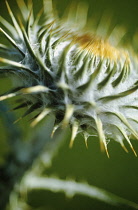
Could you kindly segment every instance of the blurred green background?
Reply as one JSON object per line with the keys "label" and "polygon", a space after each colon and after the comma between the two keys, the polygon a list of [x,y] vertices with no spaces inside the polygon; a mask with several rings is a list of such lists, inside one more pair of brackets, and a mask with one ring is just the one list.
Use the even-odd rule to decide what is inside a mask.
{"label": "blurred green background", "polygon": [[[67,176],[78,181],[86,181],[90,184],[106,190],[124,198],[138,203],[138,159],[129,148],[130,147],[125,143],[130,153],[126,154],[117,142],[111,141],[108,146],[110,157],[108,160],[107,156],[100,151],[98,138],[90,137],[88,141],[88,150],[86,147],[83,139],[80,134],[76,139],[73,148],[69,150],[69,142],[70,132],[69,132],[66,139],[56,155],[55,156],[50,167],[43,170],[43,176],[49,176],[54,175],[62,179],[66,179]],[[62,193],[55,193],[45,190],[34,190],[29,192],[25,201],[30,205],[29,209],[46,210],[92,210],[102,210],[121,209],[109,205],[84,196],[77,195],[72,198],[68,198]],[[88,14],[90,18],[95,17],[95,16],[100,18],[105,10],[109,11],[113,16],[113,24],[119,24],[123,25],[127,28],[128,34],[125,41],[131,42],[132,37],[138,28],[138,0],[115,0],[117,1],[109,0],[87,0],[89,4],[89,10]],[[4,166],[6,157],[10,151],[10,146],[7,139],[10,138],[10,127],[6,127],[5,118],[8,118],[9,114],[1,109],[0,112],[0,164]],[[54,0],[55,5],[61,16],[71,1],[69,0]],[[0,94],[8,90],[12,85],[9,79],[3,77],[0,81]],[[29,133],[29,122],[24,118],[23,121],[16,124],[25,136]],[[0,0],[0,14],[10,21],[4,1],[5,0]],[[17,6],[14,0],[8,0],[14,12],[17,10]],[[9,108],[13,107],[12,100],[9,100],[3,103]],[[41,1],[33,0],[35,8],[41,7]],[[132,143],[138,155],[138,142],[133,140]],[[19,117],[22,111],[14,112],[15,118]],[[73,1],[78,3],[79,1]],[[12,128],[12,121],[11,126]]]}

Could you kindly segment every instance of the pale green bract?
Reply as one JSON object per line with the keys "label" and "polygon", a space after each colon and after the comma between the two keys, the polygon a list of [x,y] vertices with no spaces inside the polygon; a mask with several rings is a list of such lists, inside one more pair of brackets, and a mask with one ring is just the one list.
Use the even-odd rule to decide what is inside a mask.
{"label": "pale green bract", "polygon": [[44,2],[44,11],[42,10],[35,16],[33,13],[32,5],[27,6],[24,1],[17,0],[18,5],[21,14],[16,17],[11,10],[9,4],[6,2],[9,14],[12,20],[13,24],[8,23],[2,16],[0,20],[3,26],[0,30],[3,35],[9,44],[0,43],[0,51],[4,53],[0,60],[1,64],[0,73],[15,76],[19,85],[7,94],[0,96],[0,101],[19,95],[22,97],[22,103],[14,109],[25,107],[28,108],[23,117],[38,109],[38,113],[34,118],[31,125],[34,126],[50,113],[55,114],[55,124],[52,135],[58,127],[63,127],[70,125],[72,132],[70,146],[72,146],[74,139],[78,133],[82,133],[87,146],[87,138],[91,135],[95,135],[99,137],[101,149],[106,151],[108,156],[107,144],[111,138],[120,143],[123,148],[127,151],[123,142],[124,138],[128,142],[135,155],[137,155],[129,139],[130,137],[138,139],[138,81],[137,60],[133,58],[133,54],[110,44],[106,41],[90,31],[84,31],[87,24],[87,11],[88,7],[84,3],[83,8],[78,4],[79,9],[81,14],[80,17],[82,21],[79,21],[79,11],[76,15],[76,19],[72,20],[73,16],[69,13],[66,20],[62,18],[60,19],[56,16],[52,10],[52,2],[48,0]]}

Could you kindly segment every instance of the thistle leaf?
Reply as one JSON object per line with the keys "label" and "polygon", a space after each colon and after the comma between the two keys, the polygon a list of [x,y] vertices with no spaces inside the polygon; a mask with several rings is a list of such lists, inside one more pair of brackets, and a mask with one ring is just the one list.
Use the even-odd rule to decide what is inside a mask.
{"label": "thistle leaf", "polygon": [[13,14],[7,1],[5,1],[6,3],[7,8],[13,22],[15,28],[18,34],[21,39],[23,38],[22,32]]}
{"label": "thistle leaf", "polygon": [[41,120],[49,114],[52,110],[47,108],[45,108],[35,119],[31,124],[32,127],[36,126]]}
{"label": "thistle leaf", "polygon": [[19,47],[13,39],[1,28],[0,27],[0,32],[2,32],[9,42],[20,52],[22,56],[26,55],[24,53]]}

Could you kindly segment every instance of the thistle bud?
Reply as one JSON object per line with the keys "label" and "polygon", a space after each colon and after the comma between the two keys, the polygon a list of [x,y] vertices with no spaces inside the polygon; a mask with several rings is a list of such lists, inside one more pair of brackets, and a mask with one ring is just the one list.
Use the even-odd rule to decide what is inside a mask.
{"label": "thistle bud", "polygon": [[[138,120],[137,116],[138,112],[138,81],[137,60],[132,51],[117,46],[116,37],[110,36],[110,38],[98,35],[94,30],[85,30],[87,23],[87,17],[88,5],[78,4],[78,11],[80,11],[81,15],[77,12],[75,17],[69,12],[66,19],[58,18],[54,13],[52,9],[52,1],[48,0],[44,2],[44,10],[42,10],[36,15],[33,14],[33,5],[27,7],[24,1],[17,0],[20,11],[18,18],[13,13],[7,1],[6,2],[7,8],[13,24],[8,23],[5,19],[1,17],[1,22],[5,29],[1,28],[0,31],[8,41],[10,45],[1,44],[0,49],[4,56],[0,58],[1,65],[0,72],[15,76],[21,85],[5,95],[0,96],[0,101],[19,95],[23,101],[17,108],[26,107],[27,110],[24,116],[38,109],[38,115],[34,117],[34,121],[30,124],[34,126],[51,113],[55,115],[55,126],[52,135],[58,126],[65,127],[69,125],[72,131],[70,146],[72,146],[75,138],[78,133],[83,133],[87,145],[87,138],[93,134],[99,137],[101,149],[106,151],[109,157],[107,146],[108,140],[113,139],[120,143],[123,148],[127,151],[123,142],[126,139],[136,156],[136,153],[129,139],[132,138],[138,139]],[[103,26],[99,26],[98,31],[102,31]]]}

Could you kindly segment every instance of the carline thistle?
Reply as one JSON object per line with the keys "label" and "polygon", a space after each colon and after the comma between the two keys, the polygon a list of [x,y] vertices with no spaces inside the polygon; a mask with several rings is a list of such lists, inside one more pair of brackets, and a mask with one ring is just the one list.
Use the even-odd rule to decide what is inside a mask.
{"label": "carline thistle", "polygon": [[[34,16],[33,7],[33,2],[29,0],[27,5],[23,0],[16,0],[21,13],[15,16],[6,0],[7,9],[13,24],[10,23],[2,17],[0,17],[1,25],[0,32],[7,42],[0,44],[0,51],[2,55],[0,58],[0,73],[5,75],[15,77],[19,85],[7,93],[0,96],[0,101],[20,95],[22,102],[13,109],[28,108],[23,117],[37,110],[38,114],[33,119],[31,126],[34,126],[49,114],[55,115],[55,124],[53,129],[52,136],[58,127],[65,127],[70,124],[72,132],[70,146],[72,146],[75,138],[78,133],[83,133],[86,144],[89,136],[94,135],[99,137],[101,149],[108,154],[107,144],[110,139],[113,139],[121,144],[125,151],[128,151],[123,143],[126,139],[136,156],[136,153],[130,141],[130,138],[138,139],[138,78],[137,59],[132,52],[111,43],[109,37],[105,38],[96,34],[95,31],[85,29],[87,24],[87,12],[88,8],[86,4],[78,3],[77,7],[76,20],[69,11],[66,19],[57,17],[52,9],[52,1],[48,0],[44,1],[44,8]],[[110,37],[113,37],[112,32]]]}

